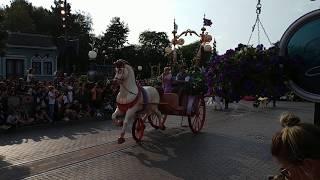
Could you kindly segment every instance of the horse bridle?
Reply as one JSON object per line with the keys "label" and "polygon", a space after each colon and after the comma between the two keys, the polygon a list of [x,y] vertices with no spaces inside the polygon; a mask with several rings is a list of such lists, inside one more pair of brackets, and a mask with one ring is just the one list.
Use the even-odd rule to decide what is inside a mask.
{"label": "horse bridle", "polygon": [[[124,69],[123,71],[124,67],[119,67],[118,69],[122,68],[120,69],[122,69],[121,77],[119,78],[116,77],[114,80],[122,82],[121,83],[121,85],[124,79]],[[139,91],[138,93],[135,93],[131,91],[126,87],[123,85],[122,85],[125,91],[126,91],[131,94],[136,95],[138,95]],[[119,74],[118,71],[117,73]]]}

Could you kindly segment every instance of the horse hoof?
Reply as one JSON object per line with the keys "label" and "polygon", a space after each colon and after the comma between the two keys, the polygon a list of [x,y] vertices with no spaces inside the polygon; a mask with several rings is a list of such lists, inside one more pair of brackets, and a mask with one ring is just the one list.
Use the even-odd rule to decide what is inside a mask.
{"label": "horse hoof", "polygon": [[160,130],[165,130],[167,128],[164,126],[165,125],[159,127]]}
{"label": "horse hoof", "polygon": [[125,138],[121,137],[119,137],[118,140],[118,144],[121,144],[125,142]]}

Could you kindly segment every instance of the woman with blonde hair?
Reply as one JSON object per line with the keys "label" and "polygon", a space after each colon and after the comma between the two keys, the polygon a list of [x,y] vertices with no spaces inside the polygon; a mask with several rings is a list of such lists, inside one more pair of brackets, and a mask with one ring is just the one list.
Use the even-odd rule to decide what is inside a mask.
{"label": "woman with blonde hair", "polygon": [[273,157],[275,157],[278,162],[282,167],[280,170],[282,176],[290,180],[320,180],[320,128],[310,124],[300,122],[300,118],[291,113],[286,113],[281,115],[280,122],[283,128],[273,136],[272,140],[271,151]]}

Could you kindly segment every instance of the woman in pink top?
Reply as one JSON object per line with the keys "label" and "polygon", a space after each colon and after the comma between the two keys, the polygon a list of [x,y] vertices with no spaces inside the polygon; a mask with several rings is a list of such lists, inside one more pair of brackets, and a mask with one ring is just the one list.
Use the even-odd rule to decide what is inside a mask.
{"label": "woman in pink top", "polygon": [[164,91],[164,93],[168,93],[172,92],[173,89],[172,84],[172,76],[171,72],[170,67],[166,67],[165,66],[164,71],[162,75],[162,87]]}

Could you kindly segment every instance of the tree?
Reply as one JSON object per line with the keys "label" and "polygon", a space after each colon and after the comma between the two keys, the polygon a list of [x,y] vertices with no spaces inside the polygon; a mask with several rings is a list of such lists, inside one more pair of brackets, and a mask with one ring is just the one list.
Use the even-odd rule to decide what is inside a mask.
{"label": "tree", "polygon": [[14,0],[13,2],[12,0],[10,7],[6,5],[5,11],[4,28],[11,31],[15,32],[19,32],[34,33],[36,28],[33,20],[31,16],[32,8],[32,4],[27,2],[24,0]]}
{"label": "tree", "polygon": [[122,48],[121,53],[121,57],[129,62],[131,65],[136,66],[141,65],[142,62],[140,62],[140,55],[141,57],[140,52],[141,54],[140,48],[141,50],[140,46],[136,45],[131,45],[127,46],[124,46],[126,47]]}
{"label": "tree", "polygon": [[[88,57],[87,55],[91,48],[89,44],[91,41],[91,37],[90,33],[92,29],[92,20],[90,16],[82,12],[78,11],[74,13],[71,13],[71,6],[68,2],[66,10],[67,16],[66,21],[66,26],[67,27],[63,28],[62,23],[63,23],[60,12],[61,11],[60,2],[57,0],[54,1],[54,6],[51,6],[52,22],[52,26],[51,33],[56,39],[56,43],[59,47],[61,55],[59,61],[60,59],[60,69],[64,65],[63,69],[69,72],[72,71],[72,65],[76,65],[76,71],[86,71],[88,63]],[[63,63],[62,59],[68,59],[68,64]],[[65,35],[68,40],[65,42]]]}
{"label": "tree", "polygon": [[165,48],[168,47],[168,46],[170,42],[166,33],[165,32],[147,31],[143,31],[139,36],[139,42],[142,46],[142,48],[149,49],[157,50],[160,52],[158,53],[163,53]]}
{"label": "tree", "polygon": [[181,47],[180,50],[183,58],[186,64],[191,64],[194,57],[196,56],[200,46],[200,42],[198,41],[192,43]]}
{"label": "tree", "polygon": [[70,40],[73,49],[77,51],[75,57],[71,58],[71,63],[77,65],[79,70],[86,70],[87,65],[88,61],[88,53],[91,49],[90,44],[91,40],[90,39],[91,36],[90,33],[92,29],[92,19],[89,15],[79,11],[72,14],[70,16],[70,22],[68,34],[69,38],[75,42],[73,44]]}
{"label": "tree", "polygon": [[[66,28],[63,28],[61,15],[60,13],[61,9],[59,0],[54,0],[54,3],[50,11],[41,7],[33,7],[32,4],[24,0],[13,0],[10,5],[0,10],[0,22],[1,30],[8,31],[31,33],[52,35],[59,50],[59,61],[63,64],[62,62],[67,62],[63,70],[71,71],[71,64],[80,66],[79,68],[83,70],[86,69],[87,63],[87,54],[90,49],[89,43],[90,41],[90,34],[92,23],[91,17],[81,12],[71,13],[71,5],[68,3],[66,7],[67,19],[67,24]],[[1,40],[6,34],[1,32],[0,37],[0,51],[1,49]],[[67,59],[71,61],[60,61],[63,59]],[[64,38],[67,37],[67,40]]]}
{"label": "tree", "polygon": [[4,28],[3,26],[4,16],[4,9],[0,8],[0,55],[1,57],[4,53],[5,45],[5,41],[7,37],[7,33]]}
{"label": "tree", "polygon": [[124,45],[127,41],[129,30],[128,25],[124,23],[126,22],[120,20],[120,17],[113,17],[110,22],[110,23],[107,28],[101,39],[100,45],[101,47],[100,51],[105,50],[109,57],[113,60],[120,58],[120,49],[124,47]]}
{"label": "tree", "polygon": [[165,48],[169,46],[170,42],[166,33],[165,32],[147,31],[143,31],[139,36],[139,42],[141,45],[141,50],[143,55],[141,60],[145,62],[143,63],[148,63],[151,65],[156,65],[160,63],[161,65],[165,65],[167,60],[164,55],[164,52]]}
{"label": "tree", "polygon": [[72,37],[72,35],[76,36],[79,35],[83,35],[86,34],[87,36],[92,29],[92,19],[90,15],[84,13],[84,12],[79,11],[75,12],[77,13],[71,14],[70,21],[70,29],[69,33]]}
{"label": "tree", "polygon": [[30,15],[34,23],[35,27],[35,32],[38,34],[45,34],[50,35],[52,34],[52,30],[55,29],[55,25],[53,13],[49,10],[46,9],[42,7],[33,7],[33,9]]}

